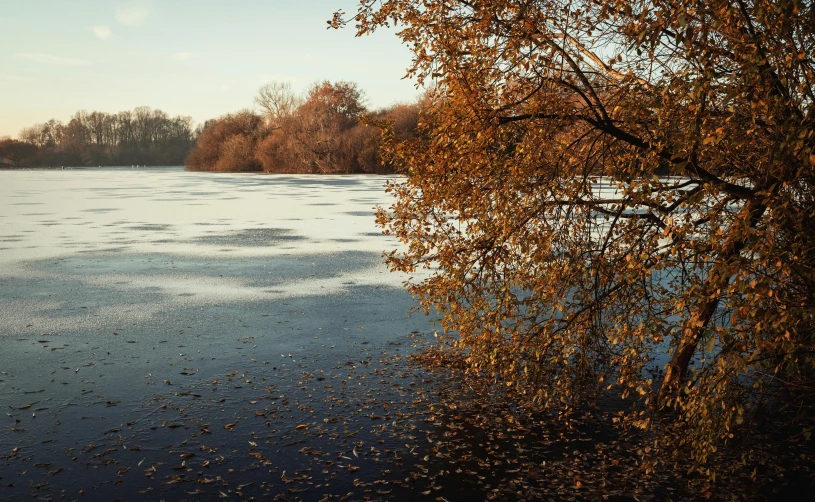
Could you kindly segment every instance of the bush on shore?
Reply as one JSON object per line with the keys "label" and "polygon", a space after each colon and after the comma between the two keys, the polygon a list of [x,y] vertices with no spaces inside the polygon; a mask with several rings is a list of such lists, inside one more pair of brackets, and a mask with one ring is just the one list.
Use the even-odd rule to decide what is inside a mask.
{"label": "bush on shore", "polygon": [[197,171],[245,172],[258,171],[282,173],[392,173],[394,168],[380,157],[381,126],[388,124],[394,135],[400,139],[406,139],[415,135],[420,108],[419,104],[399,104],[385,109],[370,111],[364,106],[364,94],[355,83],[342,81],[334,83],[325,81],[313,85],[303,97],[295,95],[288,84],[270,83],[260,89],[256,102],[262,113],[247,111],[227,115],[206,123],[199,136],[197,147],[191,151],[185,162],[187,169]]}

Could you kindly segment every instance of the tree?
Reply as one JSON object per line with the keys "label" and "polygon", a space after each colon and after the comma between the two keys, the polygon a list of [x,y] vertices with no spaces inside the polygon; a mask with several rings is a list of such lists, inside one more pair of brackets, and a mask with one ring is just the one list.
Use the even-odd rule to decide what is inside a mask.
{"label": "tree", "polygon": [[111,114],[96,111],[90,112],[78,111],[67,124],[53,120],[23,129],[20,133],[20,138],[41,149],[31,160],[34,165],[113,165],[132,164],[173,165],[181,163],[193,145],[194,137],[191,118],[178,116],[171,118],[165,112],[140,106],[134,110]]}
{"label": "tree", "polygon": [[373,128],[366,129],[358,123],[366,109],[364,105],[364,94],[354,82],[336,82],[322,81],[311,86],[302,99],[294,95],[288,83],[271,82],[260,89],[255,101],[265,112],[267,129],[265,138],[260,142],[257,155],[267,171],[303,173],[361,172],[365,169],[359,160],[363,150],[370,150],[371,136],[377,136]]}
{"label": "tree", "polygon": [[[457,334],[456,345],[474,373],[492,376],[517,393],[546,406],[576,403],[579,382],[604,382],[639,401],[625,417],[643,428],[653,424],[655,409],[674,410],[689,432],[684,436],[696,458],[702,461],[763,405],[812,395],[813,358],[815,169],[815,7],[801,0],[622,1],[420,0],[363,0],[354,19],[360,36],[393,24],[415,55],[409,75],[436,84],[417,138],[387,143],[386,155],[408,175],[388,187],[397,199],[389,211],[380,211],[379,222],[407,246],[388,255],[391,268],[411,272],[430,267],[429,276],[408,284],[426,309],[438,309],[443,329]],[[653,377],[645,369],[657,362],[665,371]],[[343,13],[336,13],[332,25],[344,25]],[[806,424],[798,424],[790,434],[806,433]]]}
{"label": "tree", "polygon": [[[415,135],[418,118],[419,104],[402,104],[370,112],[365,108],[363,91],[353,82],[334,82],[324,81],[313,84],[302,97],[294,94],[289,83],[272,82],[260,87],[254,103],[261,109],[262,116],[247,112],[230,115],[208,122],[198,135],[198,145],[185,160],[189,170],[251,171],[260,170],[278,173],[393,173],[391,165],[383,161],[379,153],[381,131],[378,124],[390,123],[390,133],[394,138],[405,139]],[[232,139],[233,135],[243,135],[245,139]]]}
{"label": "tree", "polygon": [[268,124],[271,128],[276,129],[282,127],[282,122],[290,118],[295,111],[301,104],[301,100],[292,90],[290,82],[283,82],[273,81],[264,85],[258,90],[258,94],[255,98],[255,104],[263,110]]}
{"label": "tree", "polygon": [[338,154],[341,149],[340,143],[344,134],[358,124],[359,119],[366,110],[364,104],[364,95],[356,83],[341,81],[335,83],[324,81],[311,86],[302,104],[284,129],[286,133],[292,135],[299,144],[299,155],[305,165],[309,166],[311,172],[320,173],[336,171],[343,172],[353,172],[358,171],[352,163],[342,162],[342,156]]}
{"label": "tree", "polygon": [[5,138],[7,139],[0,139],[0,159],[4,158],[9,160],[13,165],[18,167],[31,158],[36,154],[38,150],[37,146],[28,142],[11,139]]}
{"label": "tree", "polygon": [[248,171],[261,171],[261,163],[256,157],[257,142],[262,136],[262,120],[260,116],[247,110],[233,114],[229,114],[214,120],[208,121],[198,137],[197,145],[189,154],[185,160],[186,168],[192,170],[207,170],[231,172]]}

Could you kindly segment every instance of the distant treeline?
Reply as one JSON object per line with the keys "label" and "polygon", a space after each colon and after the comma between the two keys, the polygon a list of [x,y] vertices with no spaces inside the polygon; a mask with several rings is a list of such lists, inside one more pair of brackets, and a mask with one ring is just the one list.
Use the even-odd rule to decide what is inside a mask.
{"label": "distant treeline", "polygon": [[188,170],[233,172],[246,171],[260,171],[284,173],[392,173],[391,166],[382,164],[379,155],[380,129],[370,123],[390,122],[394,135],[403,139],[415,135],[419,112],[419,103],[396,105],[383,110],[370,111],[365,108],[362,92],[354,82],[324,82],[313,85],[303,96],[294,95],[289,84],[273,82],[261,88],[255,102],[263,112],[241,111],[206,122],[197,139],[197,145],[186,159],[185,165]]}
{"label": "distant treeline", "polygon": [[196,133],[193,129],[191,117],[170,117],[165,112],[147,107],[139,107],[131,111],[124,111],[114,114],[80,111],[74,114],[67,124],[54,119],[24,129],[20,134],[20,140],[7,139],[0,141],[0,157],[5,158],[15,165],[40,166],[76,165],[83,166],[106,165],[181,165],[194,144]]}

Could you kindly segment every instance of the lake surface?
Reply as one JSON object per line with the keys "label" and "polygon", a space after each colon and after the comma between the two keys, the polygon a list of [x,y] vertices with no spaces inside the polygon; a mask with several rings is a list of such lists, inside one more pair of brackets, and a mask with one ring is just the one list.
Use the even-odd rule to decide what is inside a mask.
{"label": "lake surface", "polygon": [[[567,423],[543,413],[525,413],[486,380],[462,380],[441,369],[432,372],[404,357],[416,352],[412,342],[433,339],[433,324],[423,314],[409,315],[414,302],[402,286],[405,276],[388,272],[380,254],[398,245],[374,224],[374,206],[390,204],[383,177],[186,173],[181,168],[0,171],[0,442],[0,500],[371,500],[593,500],[694,499],[705,484],[678,475],[669,462],[658,475],[641,476],[638,449],[603,414],[571,417]],[[728,487],[724,498],[782,498],[772,475],[764,492],[746,484]]]}
{"label": "lake surface", "polygon": [[[433,331],[424,315],[409,316],[413,301],[400,285],[406,277],[389,273],[380,253],[396,245],[374,225],[374,206],[390,204],[380,176],[279,176],[188,173],[179,168],[109,169],[0,171],[0,405],[0,497],[123,499],[243,498],[277,494],[310,500],[333,494],[390,498],[391,489],[362,483],[383,477],[384,448],[399,452],[398,434],[384,434],[410,425],[406,407],[399,418],[386,394],[409,405],[414,399],[410,370],[395,366],[389,378],[379,362],[410,347],[410,333]],[[405,384],[373,389],[392,377]]]}

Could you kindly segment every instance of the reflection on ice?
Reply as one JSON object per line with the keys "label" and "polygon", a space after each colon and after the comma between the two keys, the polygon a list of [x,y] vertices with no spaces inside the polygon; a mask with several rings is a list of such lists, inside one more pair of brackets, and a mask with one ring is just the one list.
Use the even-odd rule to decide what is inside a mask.
{"label": "reflection on ice", "polygon": [[[110,169],[75,171],[8,171],[1,173],[0,196],[4,217],[0,226],[3,235],[17,234],[22,230],[36,228],[37,233],[0,255],[0,264],[66,255],[60,244],[66,240],[83,243],[88,250],[109,245],[115,232],[125,231],[132,242],[130,252],[158,252],[189,256],[206,256],[214,250],[205,243],[214,239],[236,237],[231,245],[236,248],[248,247],[240,232],[267,232],[299,236],[308,241],[307,253],[337,252],[336,239],[357,238],[353,249],[379,252],[388,245],[376,231],[377,239],[366,238],[375,227],[372,222],[373,206],[388,203],[389,199],[382,189],[385,178],[372,176],[325,176],[316,181],[303,176],[279,176],[194,174],[170,168],[138,172]],[[277,246],[238,250],[240,256],[276,256],[282,254]],[[175,242],[156,245],[154,232],[174,232]],[[45,205],[43,212],[32,213],[13,200],[25,196],[25,204]],[[190,201],[198,205],[189,208]]]}
{"label": "reflection on ice", "polygon": [[[347,290],[350,285],[400,287],[403,277],[386,272],[380,253],[395,244],[377,230],[373,220],[373,206],[389,204],[382,177],[224,175],[182,172],[179,167],[138,171],[110,169],[59,171],[7,171],[0,173],[0,237],[0,279],[7,294],[0,297],[0,323],[8,327],[0,336],[11,334],[32,321],[47,329],[87,329],[125,317],[134,322],[147,321],[162,311],[221,303],[264,302],[299,296],[333,295]],[[91,304],[88,310],[71,315],[63,308],[76,299]],[[32,212],[20,203],[43,205],[42,212]],[[43,290],[54,295],[43,299]]]}

